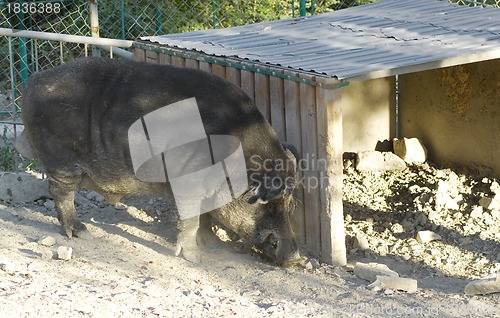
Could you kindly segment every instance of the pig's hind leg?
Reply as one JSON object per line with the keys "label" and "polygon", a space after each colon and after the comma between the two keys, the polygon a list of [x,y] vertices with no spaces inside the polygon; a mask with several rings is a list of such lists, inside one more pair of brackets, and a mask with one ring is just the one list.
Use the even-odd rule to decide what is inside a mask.
{"label": "pig's hind leg", "polygon": [[49,191],[55,202],[55,206],[58,214],[58,218],[66,235],[70,238],[74,236],[84,239],[92,239],[92,234],[88,231],[86,227],[78,218],[74,203],[75,193],[78,189],[82,179],[81,175],[75,175],[63,173],[49,174]]}

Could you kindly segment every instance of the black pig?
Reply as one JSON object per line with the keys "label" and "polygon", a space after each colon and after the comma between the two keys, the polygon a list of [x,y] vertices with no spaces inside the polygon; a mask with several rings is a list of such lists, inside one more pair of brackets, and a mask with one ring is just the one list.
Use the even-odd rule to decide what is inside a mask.
{"label": "black pig", "polygon": [[37,157],[46,170],[60,223],[68,237],[92,238],[84,224],[79,221],[74,204],[75,191],[80,187],[96,191],[104,195],[110,203],[116,203],[125,196],[152,194],[172,199],[172,188],[169,182],[146,182],[139,179],[134,171],[127,133],[132,124],[144,116],[164,106],[195,97],[206,135],[229,135],[237,138],[243,150],[248,188],[238,197],[225,205],[196,217],[180,220],[177,251],[190,261],[199,262],[197,242],[212,240],[214,235],[211,229],[211,216],[236,233],[245,241],[256,247],[276,264],[282,265],[300,259],[290,220],[294,207],[293,189],[296,179],[296,161],[292,152],[281,144],[277,136],[250,99],[241,89],[223,79],[199,70],[104,58],[84,58],[32,75],[22,96],[22,117],[25,127],[24,133],[19,137],[20,152]]}

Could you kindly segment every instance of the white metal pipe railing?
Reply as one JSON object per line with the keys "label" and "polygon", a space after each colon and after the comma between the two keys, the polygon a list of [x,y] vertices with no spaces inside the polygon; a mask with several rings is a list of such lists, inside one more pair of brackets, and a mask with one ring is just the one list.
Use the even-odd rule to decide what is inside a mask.
{"label": "white metal pipe railing", "polygon": [[23,30],[0,28],[0,36],[15,37],[19,37],[43,40],[63,42],[86,44],[87,45],[95,45],[107,50],[112,50],[113,54],[130,59],[133,57],[133,53],[127,51],[120,48],[128,48],[132,46],[133,41],[104,38],[91,37],[75,35],[53,33]]}

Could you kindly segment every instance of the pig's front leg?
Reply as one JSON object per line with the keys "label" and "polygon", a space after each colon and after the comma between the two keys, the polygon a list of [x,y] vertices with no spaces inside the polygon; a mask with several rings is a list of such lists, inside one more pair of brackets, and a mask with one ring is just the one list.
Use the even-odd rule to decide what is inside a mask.
{"label": "pig's front leg", "polygon": [[177,256],[182,255],[187,260],[194,263],[199,263],[201,260],[200,251],[197,244],[197,234],[200,222],[200,215],[196,216],[188,219],[180,220],[178,225],[179,231],[176,250],[175,255]]}

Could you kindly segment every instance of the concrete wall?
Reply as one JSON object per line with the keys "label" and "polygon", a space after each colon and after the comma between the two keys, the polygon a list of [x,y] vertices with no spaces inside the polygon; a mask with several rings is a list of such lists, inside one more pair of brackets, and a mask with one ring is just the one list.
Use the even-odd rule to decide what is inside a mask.
{"label": "concrete wall", "polygon": [[435,162],[448,165],[453,164],[466,165],[470,167],[484,166],[492,168],[494,176],[500,177],[500,59],[490,61],[475,63],[404,75],[400,76],[400,97],[401,129],[403,136],[421,138],[428,149],[429,159]]}
{"label": "concrete wall", "polygon": [[342,95],[341,99],[343,118],[343,143],[345,152],[355,152],[367,150],[375,150],[378,142],[395,137],[395,77],[387,77],[373,80],[358,82],[352,82],[349,86],[342,88]]}

